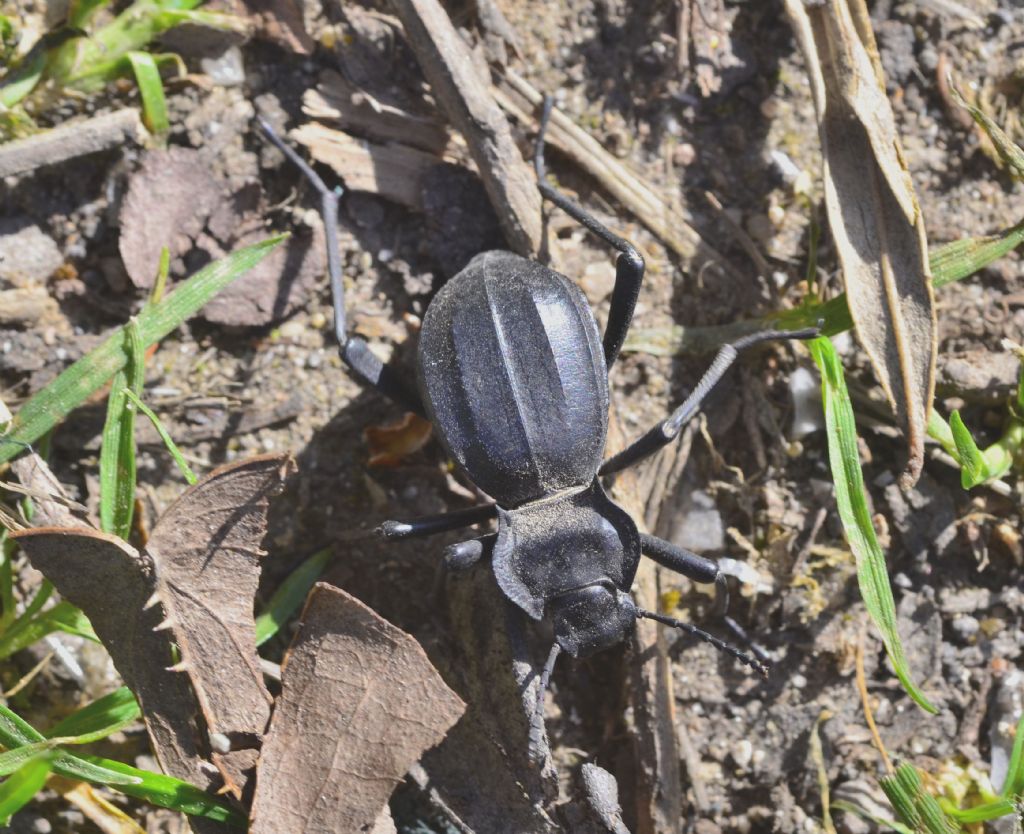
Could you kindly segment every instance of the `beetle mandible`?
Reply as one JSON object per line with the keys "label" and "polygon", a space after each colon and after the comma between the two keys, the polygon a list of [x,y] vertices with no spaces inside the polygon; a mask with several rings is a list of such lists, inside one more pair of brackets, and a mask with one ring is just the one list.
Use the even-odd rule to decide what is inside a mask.
{"label": "beetle mandible", "polygon": [[261,119],[262,130],[320,193],[337,337],[343,361],[355,375],[400,406],[430,419],[446,452],[494,503],[408,521],[386,521],[378,530],[387,540],[421,536],[467,527],[497,517],[497,532],[452,545],[444,553],[447,567],[464,570],[487,556],[503,595],[533,619],[550,623],[555,639],[543,671],[538,696],[542,699],[560,651],[580,658],[625,640],[637,618],[650,618],[700,637],[761,673],[768,672],[764,664],[692,624],[638,607],[628,594],[642,555],[699,583],[717,582],[722,578],[716,563],[657,537],[640,533],[633,519],[606,494],[600,479],[634,465],[673,441],[745,347],[771,340],[814,338],[819,329],[756,332],[722,347],[688,398],[666,418],[614,456],[604,459],[609,407],[608,377],[628,332],[644,274],[644,261],[635,248],[546,181],[543,141],[552,106],[550,96],[544,103],[533,159],[540,193],[620,253],[604,338],[583,293],[570,279],[546,266],[507,251],[482,252],[440,289],[425,312],[420,335],[415,389],[394,368],[375,357],[364,340],[348,333],[337,236],[337,213],[341,189],[330,190],[315,171]]}

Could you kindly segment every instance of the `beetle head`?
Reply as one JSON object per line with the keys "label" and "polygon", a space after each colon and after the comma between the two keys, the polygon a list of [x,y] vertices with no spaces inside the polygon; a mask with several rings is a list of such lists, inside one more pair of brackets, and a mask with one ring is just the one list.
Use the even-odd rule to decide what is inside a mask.
{"label": "beetle head", "polygon": [[637,616],[637,610],[628,594],[622,592],[608,579],[559,594],[549,602],[549,616],[553,624],[557,643],[572,656],[584,657],[622,641],[630,631]]}

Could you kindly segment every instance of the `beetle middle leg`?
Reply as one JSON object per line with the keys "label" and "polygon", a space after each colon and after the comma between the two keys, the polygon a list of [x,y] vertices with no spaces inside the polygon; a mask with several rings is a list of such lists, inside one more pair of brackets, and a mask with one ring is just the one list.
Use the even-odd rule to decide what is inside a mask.
{"label": "beetle middle leg", "polygon": [[612,232],[586,210],[568,198],[546,180],[544,156],[544,140],[552,109],[552,98],[548,95],[544,101],[542,115],[535,146],[534,159],[538,188],[543,196],[614,248],[620,253],[616,262],[616,276],[603,343],[606,365],[609,370],[618,356],[629,329],[645,271],[643,258],[632,244]]}
{"label": "beetle middle leg", "polygon": [[684,425],[698,413],[704,400],[736,360],[740,351],[753,345],[768,341],[781,340],[810,339],[820,334],[820,327],[792,331],[770,330],[753,333],[721,348],[710,366],[691,393],[677,409],[665,420],[659,423],[624,449],[604,462],[599,471],[600,475],[613,474],[637,463],[675,440]]}

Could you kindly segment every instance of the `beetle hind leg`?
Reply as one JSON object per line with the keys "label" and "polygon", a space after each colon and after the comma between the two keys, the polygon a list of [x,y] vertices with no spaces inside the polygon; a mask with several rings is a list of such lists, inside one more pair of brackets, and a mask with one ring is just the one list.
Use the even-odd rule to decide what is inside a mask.
{"label": "beetle hind leg", "polygon": [[277,133],[263,116],[257,118],[262,132],[271,143],[280,150],[318,192],[321,200],[321,215],[325,229],[328,268],[334,309],[335,333],[342,358],[353,374],[403,408],[425,417],[426,413],[421,399],[413,387],[409,386],[394,368],[382,362],[370,349],[365,340],[348,333],[337,228],[338,222],[338,207],[342,189],[329,189],[313,168],[289,145]]}

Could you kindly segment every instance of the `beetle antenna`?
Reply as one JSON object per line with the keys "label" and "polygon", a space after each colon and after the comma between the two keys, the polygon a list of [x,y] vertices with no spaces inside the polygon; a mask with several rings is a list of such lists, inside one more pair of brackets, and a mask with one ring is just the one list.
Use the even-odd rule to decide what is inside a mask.
{"label": "beetle antenna", "polygon": [[746,630],[738,622],[728,615],[723,615],[723,620],[730,631],[734,633],[739,640],[748,646],[752,654],[765,664],[770,663],[770,658],[766,651],[754,641]]}
{"label": "beetle antenna", "polygon": [[531,751],[536,750],[540,744],[544,728],[544,709],[545,695],[551,679],[556,661],[561,651],[560,646],[556,641],[552,646],[542,671],[537,694],[537,699],[531,722],[529,736],[529,747]]}
{"label": "beetle antenna", "polygon": [[709,643],[721,651],[725,652],[756,671],[764,677],[768,678],[769,670],[768,666],[733,646],[690,623],[671,617],[642,609],[637,607],[637,618],[647,618],[687,632]]}

